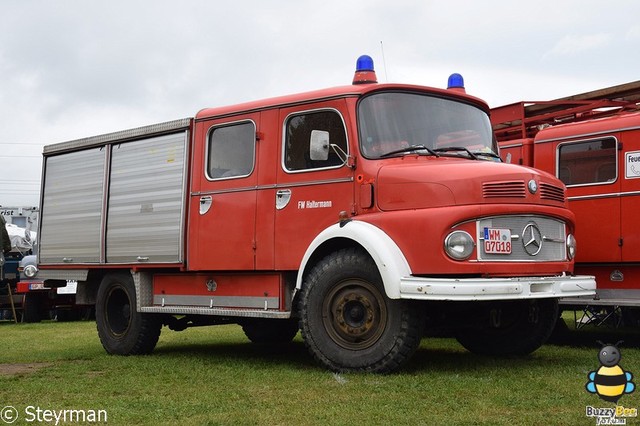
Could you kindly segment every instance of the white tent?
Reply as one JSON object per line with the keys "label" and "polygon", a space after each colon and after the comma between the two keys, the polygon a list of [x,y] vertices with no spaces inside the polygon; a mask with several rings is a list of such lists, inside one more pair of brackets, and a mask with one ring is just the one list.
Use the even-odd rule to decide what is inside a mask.
{"label": "white tent", "polygon": [[12,251],[17,251],[22,252],[27,251],[32,249],[34,244],[36,240],[36,233],[17,226],[13,224],[6,224],[6,228],[8,232],[11,242],[12,247]]}

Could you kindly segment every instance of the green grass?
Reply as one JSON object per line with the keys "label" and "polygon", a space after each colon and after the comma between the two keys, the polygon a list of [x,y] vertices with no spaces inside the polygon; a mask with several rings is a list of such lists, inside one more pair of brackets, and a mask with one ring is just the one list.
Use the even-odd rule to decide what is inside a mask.
{"label": "green grass", "polygon": [[[640,378],[640,352],[637,333],[621,335],[597,329],[570,333],[572,345],[550,344],[524,358],[496,358],[476,356],[464,350],[453,338],[424,338],[421,347],[409,364],[399,373],[389,375],[349,374],[336,375],[315,364],[298,336],[289,347],[276,351],[257,347],[249,343],[238,326],[202,327],[175,333],[164,328],[157,349],[149,356],[123,357],[107,355],[100,345],[93,322],[22,324],[0,322],[0,408],[7,405],[15,406],[22,418],[14,424],[41,424],[24,422],[24,409],[29,406],[52,410],[75,409],[102,409],[108,411],[108,424],[117,425],[323,425],[327,424],[350,425],[478,424],[497,425],[565,424],[570,425],[596,424],[595,419],[585,417],[585,406],[613,407],[584,390],[588,372],[599,368],[597,339],[613,343],[623,339],[621,367]],[[620,406],[639,408],[640,391],[621,397]],[[26,371],[16,371],[17,364],[31,364]],[[628,419],[630,424],[640,419]]]}

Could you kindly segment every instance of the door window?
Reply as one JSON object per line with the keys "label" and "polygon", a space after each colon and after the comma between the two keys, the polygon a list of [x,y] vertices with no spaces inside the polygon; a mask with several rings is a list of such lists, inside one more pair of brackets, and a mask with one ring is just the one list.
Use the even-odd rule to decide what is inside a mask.
{"label": "door window", "polygon": [[[326,168],[335,168],[343,166],[347,151],[347,140],[345,127],[342,118],[336,110],[324,110],[322,111],[314,111],[293,115],[287,118],[285,126],[284,169],[293,172]],[[329,154],[327,160],[312,160],[310,150],[311,133],[315,130],[329,133]]]}
{"label": "door window", "polygon": [[254,169],[256,132],[254,122],[241,122],[214,128],[209,132],[207,163],[207,176],[209,180],[244,177],[250,175]]}
{"label": "door window", "polygon": [[617,176],[617,157],[616,140],[612,137],[586,141],[561,144],[558,148],[558,170],[557,175],[567,186],[576,185],[581,185],[616,182]]}

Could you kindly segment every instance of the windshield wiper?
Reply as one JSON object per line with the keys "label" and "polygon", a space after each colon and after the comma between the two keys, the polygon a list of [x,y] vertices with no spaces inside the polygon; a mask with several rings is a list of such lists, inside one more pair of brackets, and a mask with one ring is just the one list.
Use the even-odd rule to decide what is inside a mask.
{"label": "windshield wiper", "polygon": [[497,159],[501,161],[502,161],[500,156],[497,154],[493,152],[474,151],[473,153],[477,156],[485,156]]}
{"label": "windshield wiper", "polygon": [[464,147],[445,147],[441,148],[438,148],[433,151],[440,152],[448,152],[450,151],[463,152],[467,153],[470,158],[474,160],[479,160],[478,156],[466,148]]}
{"label": "windshield wiper", "polygon": [[416,151],[419,150],[425,150],[430,154],[434,156],[439,157],[439,156],[435,151],[430,148],[429,148],[424,145],[411,145],[411,146],[400,149],[394,150],[383,154],[378,157],[382,158],[390,156],[396,154]]}

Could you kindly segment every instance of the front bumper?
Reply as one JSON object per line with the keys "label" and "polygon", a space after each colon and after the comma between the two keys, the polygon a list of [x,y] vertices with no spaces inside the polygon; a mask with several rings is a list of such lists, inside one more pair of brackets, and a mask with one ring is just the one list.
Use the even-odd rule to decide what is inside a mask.
{"label": "front bumper", "polygon": [[416,277],[402,277],[400,281],[400,299],[406,299],[440,301],[472,301],[523,300],[537,298],[559,298],[595,295],[596,286],[595,276],[563,276],[532,277],[443,279]]}

